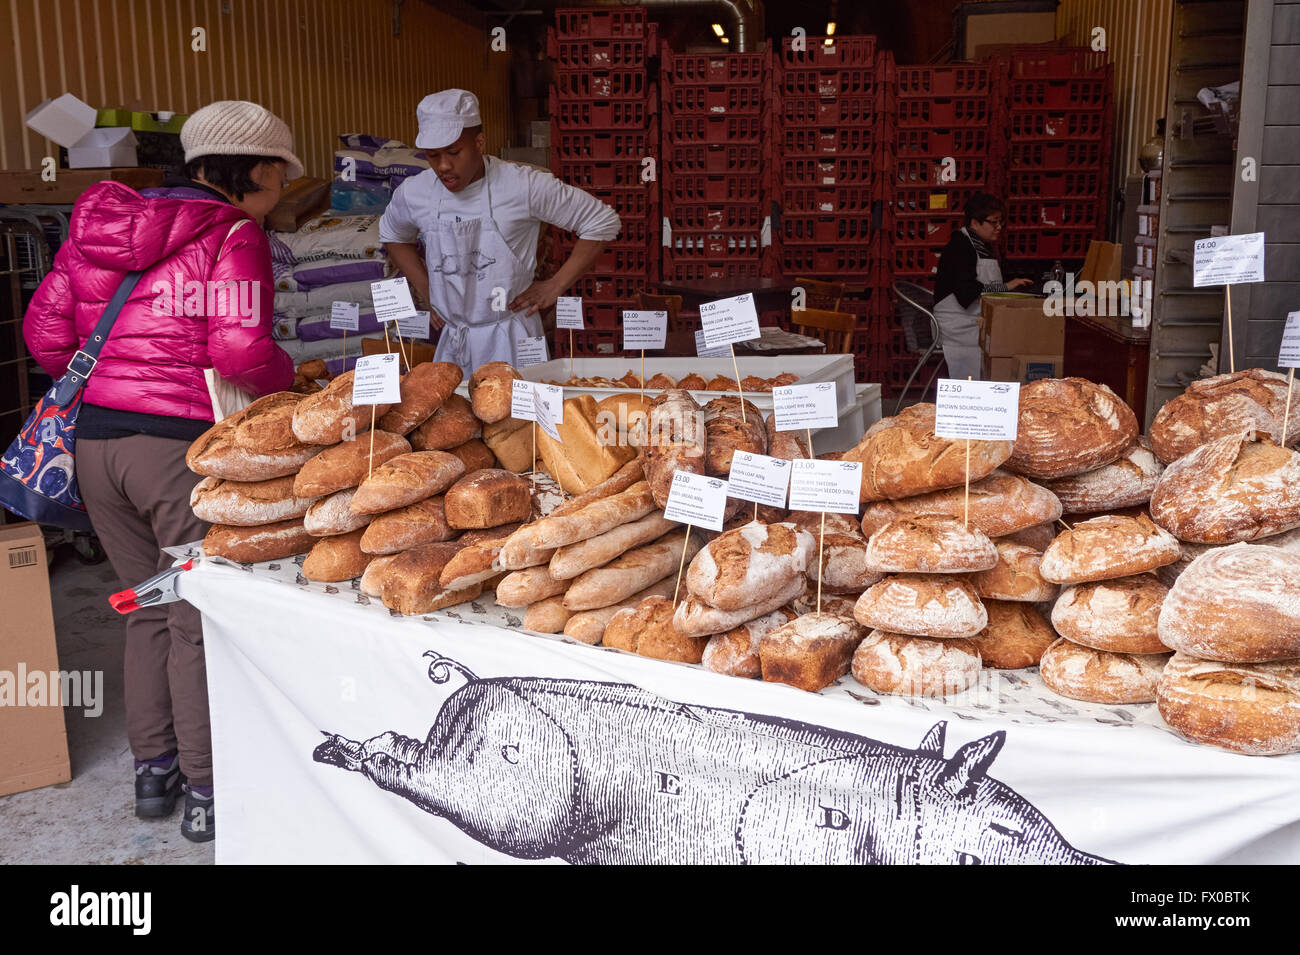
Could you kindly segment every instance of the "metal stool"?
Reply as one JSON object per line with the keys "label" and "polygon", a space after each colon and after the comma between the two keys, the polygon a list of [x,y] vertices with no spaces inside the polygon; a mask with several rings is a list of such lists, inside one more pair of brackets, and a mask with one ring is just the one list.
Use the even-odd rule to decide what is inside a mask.
{"label": "metal stool", "polygon": [[[941,331],[933,313],[934,305],[934,293],[915,283],[900,280],[893,285],[898,297],[897,313],[901,321],[908,353],[919,354],[920,358],[900,392],[894,411],[895,416],[899,413],[912,383],[941,344]],[[921,393],[922,400],[934,383],[940,367],[936,366]]]}

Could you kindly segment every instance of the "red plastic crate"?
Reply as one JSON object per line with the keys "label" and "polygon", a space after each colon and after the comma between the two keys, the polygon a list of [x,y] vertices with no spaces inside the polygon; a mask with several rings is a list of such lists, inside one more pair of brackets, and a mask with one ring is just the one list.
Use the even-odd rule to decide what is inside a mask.
{"label": "red plastic crate", "polygon": [[657,110],[658,100],[652,83],[650,95],[640,100],[613,100],[597,101],[561,99],[553,89],[549,101],[553,128],[582,130],[603,129],[645,129]]}
{"label": "red plastic crate", "polygon": [[946,67],[900,66],[897,70],[897,94],[900,98],[909,97],[929,97],[934,98],[988,95],[992,89],[992,70],[987,66],[956,66]]}
{"label": "red plastic crate", "polygon": [[[621,329],[621,319],[626,303],[598,302],[585,301],[583,305],[583,317],[585,328],[598,329]],[[568,354],[567,333],[564,338],[564,347],[563,356]],[[577,350],[576,336],[580,332],[575,329],[575,354]],[[562,357],[559,352],[551,357]]]}
{"label": "red plastic crate", "polygon": [[843,96],[872,96],[876,86],[876,72],[873,66],[865,67],[820,69],[787,68],[778,71],[776,86],[784,95],[825,99],[833,99]]}
{"label": "red plastic crate", "polygon": [[763,150],[759,144],[710,145],[699,144],[695,145],[672,145],[664,156],[665,169],[673,173],[702,173],[710,175],[741,174],[760,174],[763,170]]}
{"label": "red plastic crate", "polygon": [[675,203],[760,201],[763,193],[763,176],[759,174],[712,176],[701,174],[672,174],[665,177],[663,183],[664,195]]}
{"label": "red plastic crate", "polygon": [[642,164],[640,160],[624,160],[605,162],[579,162],[562,160],[552,166],[556,176],[565,182],[585,190],[596,190],[630,188],[642,185]]}
{"label": "red plastic crate", "polygon": [[961,217],[957,215],[897,215],[894,232],[894,246],[914,246],[941,247],[947,244],[954,230],[961,227]]}
{"label": "red plastic crate", "polygon": [[869,214],[854,216],[804,216],[783,214],[780,231],[783,249],[792,244],[815,242],[820,243],[857,243],[870,242],[874,237]]}
{"label": "red plastic crate", "polygon": [[[951,165],[926,159],[907,159],[899,157],[894,162],[896,186],[911,187],[926,186],[976,186],[986,184],[989,164],[986,159],[974,157],[954,157]],[[946,179],[947,169],[951,169],[951,177]]]}
{"label": "red plastic crate", "polygon": [[645,130],[578,131],[561,129],[552,133],[552,166],[557,162],[637,160],[657,154],[659,150],[657,127],[652,123],[650,128]]}
{"label": "red plastic crate", "polygon": [[766,138],[764,117],[760,114],[729,116],[674,114],[664,116],[664,129],[669,141],[676,144],[704,143],[709,144],[724,144],[746,142],[760,142]]}
{"label": "red plastic crate", "polygon": [[1012,228],[1006,230],[1002,240],[1005,257],[1012,258],[1052,259],[1086,256],[1088,245],[1096,236],[1096,228],[1092,227],[1064,230],[1030,227]]}
{"label": "red plastic crate", "polygon": [[897,120],[899,127],[920,126],[946,128],[958,126],[988,126],[990,119],[990,101],[988,97],[956,97],[949,99],[897,99]]}
{"label": "red plastic crate", "polygon": [[759,259],[741,259],[714,261],[691,259],[671,260],[665,255],[664,274],[666,280],[675,282],[694,281],[702,281],[731,278],[759,278],[761,274]]}
{"label": "red plastic crate", "polygon": [[642,36],[647,32],[644,8],[629,7],[625,9],[556,8],[556,33],[565,38],[606,38]]}
{"label": "red plastic crate", "polygon": [[1099,171],[1091,170],[1069,171],[1037,171],[1013,170],[1008,179],[1008,195],[1012,197],[1065,198],[1100,198],[1102,194],[1102,177]]}
{"label": "red plastic crate", "polygon": [[627,224],[628,219],[650,218],[657,219],[658,209],[655,191],[644,184],[635,187],[601,190],[597,194],[600,199],[614,208]]}
{"label": "red plastic crate", "polygon": [[727,203],[680,203],[668,202],[663,214],[673,230],[682,229],[702,231],[745,230],[761,230],[765,216],[762,208],[756,203],[749,202]]}
{"label": "red plastic crate", "polygon": [[905,275],[918,276],[932,276],[937,268],[941,248],[919,246],[895,246],[893,250],[894,258],[894,278],[899,278]]}
{"label": "red plastic crate", "polygon": [[588,328],[581,331],[574,330],[570,340],[570,331],[562,329],[555,329],[551,354],[552,358],[563,358],[570,356],[570,347],[572,341],[572,352],[576,357],[591,356],[612,356],[620,353],[622,340],[621,326],[614,328]]}
{"label": "red plastic crate", "polygon": [[681,86],[667,82],[664,86],[663,100],[669,109],[676,113],[697,113],[722,116],[740,113],[759,114],[763,113],[765,96],[761,85],[708,87],[696,86]]}
{"label": "red plastic crate", "polygon": [[635,299],[646,283],[646,278],[642,276],[599,273],[587,273],[583,278],[574,283],[571,294],[594,300],[607,302],[630,301]]}
{"label": "red plastic crate", "polygon": [[1056,169],[1065,170],[1104,166],[1108,158],[1100,141],[1067,141],[1048,142],[1018,142],[1010,144],[1010,168],[1014,170],[1029,169]]}
{"label": "red plastic crate", "polygon": [[[874,64],[876,52],[876,37],[867,35],[833,37],[785,37],[782,42],[781,63],[786,66],[823,68],[830,67],[870,66]],[[796,49],[796,41],[802,49]]]}
{"label": "red plastic crate", "polygon": [[1107,125],[1107,115],[1097,109],[1062,111],[1011,111],[1010,116],[1010,140],[1068,139],[1079,140],[1101,140],[1105,134]]}
{"label": "red plastic crate", "polygon": [[817,213],[831,213],[842,214],[867,213],[872,209],[874,203],[882,201],[882,194],[877,184],[867,186],[783,186],[780,192],[780,205],[784,214]]}
{"label": "red plastic crate", "polygon": [[883,273],[882,249],[878,242],[865,242],[857,244],[847,244],[829,249],[820,244],[802,244],[782,241],[778,254],[786,275],[800,274],[812,277],[819,275],[844,275],[871,276],[878,279]]}
{"label": "red plastic crate", "polygon": [[835,185],[870,185],[880,172],[879,164],[871,157],[802,158],[785,156],[781,161],[776,173],[782,183],[787,186],[812,185],[828,186]]}
{"label": "red plastic crate", "polygon": [[761,233],[755,230],[728,232],[718,232],[672,229],[669,243],[663,247],[665,267],[681,261],[702,259],[715,260],[736,258],[743,259],[757,259],[761,254]]}
{"label": "red plastic crate", "polygon": [[1010,58],[1010,74],[1013,78],[1030,77],[1064,78],[1088,74],[1106,68],[1106,53],[1084,48],[1066,50],[1022,52],[1012,54]]}
{"label": "red plastic crate", "polygon": [[876,146],[876,130],[869,126],[856,127],[804,128],[784,128],[781,133],[781,143],[787,153],[793,152],[829,156],[845,154],[871,154]]}
{"label": "red plastic crate", "polygon": [[660,73],[676,85],[701,85],[710,86],[759,83],[765,78],[766,56],[761,53],[711,54],[672,54],[664,59]]}
{"label": "red plastic crate", "polygon": [[778,99],[778,116],[786,127],[801,125],[823,127],[857,125],[874,125],[881,112],[880,106],[874,96],[844,97],[829,101],[814,97],[783,96]]}
{"label": "red plastic crate", "polygon": [[903,128],[896,131],[896,149],[899,156],[920,156],[936,158],[950,156],[987,154],[989,150],[989,131],[985,128],[968,127],[952,129]]}
{"label": "red plastic crate", "polygon": [[923,186],[919,187],[910,187],[898,186],[893,191],[892,207],[899,214],[932,214],[959,213],[972,195],[981,189],[973,187],[948,188]]}
{"label": "red plastic crate", "polygon": [[1093,78],[1049,79],[1019,79],[1011,81],[1009,103],[1013,109],[1098,108],[1105,106],[1109,85],[1102,77]]}
{"label": "red plastic crate", "polygon": [[1011,199],[1007,200],[1006,219],[1008,227],[1052,228],[1094,227],[1104,222],[1103,199]]}
{"label": "red plastic crate", "polygon": [[[642,218],[622,217],[621,230],[619,236],[607,245],[608,250],[626,251],[631,250],[643,251],[657,247],[660,240],[659,222],[648,216]],[[578,240],[570,233],[556,233],[554,247],[563,251],[566,255],[571,252]],[[608,272],[616,270],[595,266],[594,270],[598,272]]]}
{"label": "red plastic crate", "polygon": [[600,70],[623,69],[644,69],[650,56],[654,55],[654,48],[657,36],[644,34],[637,36],[609,38],[576,37],[558,34],[552,27],[547,30],[547,53],[559,70],[590,69]]}
{"label": "red plastic crate", "polygon": [[556,88],[561,99],[645,99],[649,85],[645,68],[602,71],[598,73],[586,70],[561,70],[556,73]]}

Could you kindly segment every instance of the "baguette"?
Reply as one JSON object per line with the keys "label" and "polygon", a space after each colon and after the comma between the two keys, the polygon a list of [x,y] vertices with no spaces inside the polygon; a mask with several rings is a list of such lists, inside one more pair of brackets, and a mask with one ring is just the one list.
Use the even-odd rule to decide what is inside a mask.
{"label": "baguette", "polygon": [[659,514],[652,513],[638,520],[614,528],[601,535],[558,548],[549,562],[550,572],[555,579],[573,579],[588,570],[602,566],[627,551],[660,537],[678,525]]}
{"label": "baguette", "polygon": [[671,532],[653,543],[632,550],[603,567],[587,571],[572,582],[565,593],[565,607],[571,611],[594,609],[621,601],[666,575],[675,572],[683,558],[683,542],[685,541],[685,560],[689,560],[702,544],[702,535],[693,535],[686,532]]}
{"label": "baguette", "polygon": [[562,633],[571,616],[570,612],[564,608],[562,596],[556,595],[530,605],[526,609],[523,621],[523,628],[537,632],[553,634]]}
{"label": "baguette", "polygon": [[521,526],[516,523],[473,533],[480,535],[473,543],[466,546],[447,563],[440,575],[440,582],[443,587],[450,590],[462,589],[477,584],[481,584],[503,573],[497,559],[503,542]]}
{"label": "baguette", "polygon": [[528,568],[510,573],[499,582],[496,588],[496,602],[501,606],[509,608],[521,608],[567,591],[570,582],[566,580],[557,580],[551,577],[546,565]]}
{"label": "baguette", "polygon": [[558,516],[554,514],[535,524],[531,537],[534,546],[541,548],[556,548],[601,535],[614,528],[646,516],[656,508],[648,482],[638,482],[622,492],[594,502],[577,512]]}

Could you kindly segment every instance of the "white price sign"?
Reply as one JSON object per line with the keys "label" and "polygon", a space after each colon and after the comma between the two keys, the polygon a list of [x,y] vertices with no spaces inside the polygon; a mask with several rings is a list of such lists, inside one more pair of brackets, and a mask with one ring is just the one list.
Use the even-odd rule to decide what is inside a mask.
{"label": "white price sign", "polygon": [[784,508],[791,469],[789,460],[737,450],[732,458],[728,479],[729,495],[735,498],[780,508]]}
{"label": "white price sign", "polygon": [[622,314],[623,328],[623,349],[628,350],[664,349],[668,315],[667,311],[624,310]]}
{"label": "white price sign", "polygon": [[339,301],[334,301],[331,306],[330,325],[331,329],[359,332],[359,303]]}
{"label": "white price sign", "polygon": [[1264,247],[1265,233],[1220,236],[1197,240],[1194,245],[1194,287],[1261,282],[1265,281],[1264,270]]}
{"label": "white price sign", "polygon": [[372,282],[371,289],[376,318],[382,323],[404,319],[409,319],[415,317],[416,311],[407,281],[404,276],[392,279]]}
{"label": "white price sign", "polygon": [[584,330],[584,324],[582,302],[581,297],[562,296],[557,298],[556,305],[556,329]]}
{"label": "white price sign", "polygon": [[548,354],[545,336],[536,336],[515,341],[515,367],[520,368],[548,361]]}
{"label": "white price sign", "polygon": [[538,383],[534,383],[534,400],[535,420],[544,432],[555,441],[561,441],[557,426],[563,422],[563,402],[562,387]]}
{"label": "white price sign", "polygon": [[750,340],[760,337],[758,318],[752,294],[746,293],[734,297],[701,304],[700,313],[706,345],[712,347]]}
{"label": "white price sign", "polygon": [[430,336],[430,311],[417,311],[413,317],[397,319],[397,327],[400,334],[407,338],[426,339]]}
{"label": "white price sign", "polygon": [[728,482],[722,479],[675,469],[664,514],[666,519],[705,528],[721,532],[728,491]]}
{"label": "white price sign", "polygon": [[512,393],[510,417],[520,420],[536,421],[533,382],[526,380],[512,380]]}
{"label": "white price sign", "polygon": [[937,389],[935,436],[944,438],[1001,441],[1013,441],[1017,438],[1020,383],[974,381],[952,379],[939,379]]}
{"label": "white price sign", "polygon": [[1288,313],[1281,342],[1278,360],[1278,368],[1300,368],[1300,311]]}
{"label": "white price sign", "polygon": [[396,404],[401,401],[399,378],[399,355],[395,353],[383,353],[360,357],[356,360],[353,384],[352,405]]}
{"label": "white price sign", "polygon": [[791,464],[789,509],[836,513],[857,514],[860,508],[861,474],[862,462],[828,461],[813,459],[795,459]]}
{"label": "white price sign", "polygon": [[696,348],[698,357],[706,358],[713,357],[728,357],[730,353],[729,349],[726,345],[715,347],[707,347],[703,330],[698,330],[694,332]]}
{"label": "white price sign", "polygon": [[814,384],[782,386],[772,389],[776,431],[784,431],[838,426],[838,416],[836,387],[834,382],[819,382]]}

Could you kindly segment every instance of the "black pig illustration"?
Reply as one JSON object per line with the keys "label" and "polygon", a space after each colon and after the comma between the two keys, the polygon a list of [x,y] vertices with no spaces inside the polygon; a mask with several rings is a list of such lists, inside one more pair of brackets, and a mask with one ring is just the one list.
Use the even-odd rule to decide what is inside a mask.
{"label": "black pig illustration", "polygon": [[803,722],[718,708],[672,702],[629,684],[546,678],[478,678],[455,662],[430,651],[429,678],[445,684],[453,666],[469,681],[445,701],[424,742],[389,731],[362,743],[329,734],[312,755],[316,761],[360,773],[381,787],[450,822],[482,844],[521,859],[559,858],[572,863],[639,864],[813,863],[948,864],[1010,863],[1106,864],[1111,861],[1074,849],[1036,807],[987,772],[1006,739],[1001,730],[944,755],[945,722],[938,722],[914,750]]}

